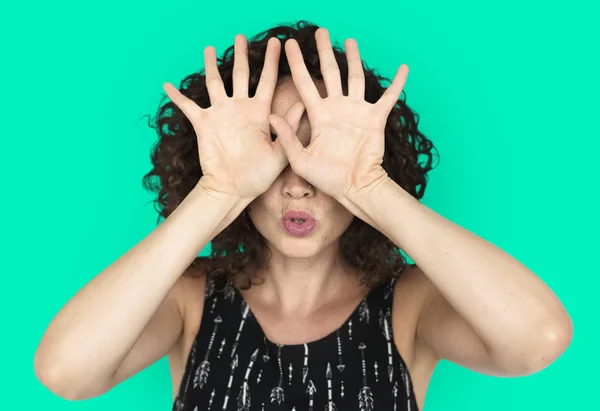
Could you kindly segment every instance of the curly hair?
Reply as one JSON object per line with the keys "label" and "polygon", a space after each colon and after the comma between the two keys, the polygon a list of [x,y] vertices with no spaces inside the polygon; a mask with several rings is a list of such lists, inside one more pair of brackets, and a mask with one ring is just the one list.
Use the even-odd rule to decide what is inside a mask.
{"label": "curly hair", "polygon": [[[197,138],[191,123],[178,107],[164,96],[155,119],[149,119],[148,125],[156,130],[158,138],[151,151],[152,169],[143,178],[144,189],[158,194],[153,205],[159,214],[157,222],[171,214],[195,186],[202,176],[198,155]],[[435,147],[418,129],[419,116],[405,104],[405,91],[389,114],[385,128],[385,150],[382,166],[390,178],[416,199],[423,197],[427,182],[427,173],[432,170]],[[270,253],[264,240],[253,224],[246,208],[236,219],[212,240],[210,256],[205,257],[197,256],[183,275],[197,276],[202,275],[232,283],[243,289],[249,289],[253,283],[250,267],[264,268]],[[391,277],[399,277],[408,264],[400,249],[383,234],[358,218],[354,219],[340,238],[340,249],[344,258],[362,273],[361,283],[372,287]],[[287,39],[295,39],[299,44],[307,68],[313,79],[322,80],[315,36],[318,26],[301,19],[296,24],[275,26],[248,39],[249,97],[254,95],[259,81],[269,37],[278,37],[284,44]],[[180,83],[180,92],[204,109],[211,106],[203,70],[186,76]],[[363,64],[365,79],[365,100],[371,103],[377,102],[386,89],[380,82],[392,82]],[[233,80],[234,47],[232,44],[217,61],[220,73],[228,96],[233,96]],[[345,52],[335,44],[331,44],[340,70],[342,85],[347,96],[348,67]],[[278,70],[278,82],[292,75],[285,53],[281,52]]]}

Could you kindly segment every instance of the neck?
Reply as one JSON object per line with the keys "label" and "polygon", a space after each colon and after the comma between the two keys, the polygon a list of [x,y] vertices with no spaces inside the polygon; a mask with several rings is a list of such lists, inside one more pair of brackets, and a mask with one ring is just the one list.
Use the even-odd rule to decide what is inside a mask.
{"label": "neck", "polygon": [[332,301],[339,300],[342,295],[346,297],[360,293],[365,293],[360,290],[360,272],[341,257],[338,240],[329,247],[324,248],[320,253],[309,258],[294,258],[281,254],[275,250],[271,250],[271,257],[266,263],[266,267],[255,272],[254,277],[260,280],[258,285],[253,285],[247,292],[251,293],[267,307],[277,307],[282,316],[298,318],[307,317],[314,313],[321,307]]}

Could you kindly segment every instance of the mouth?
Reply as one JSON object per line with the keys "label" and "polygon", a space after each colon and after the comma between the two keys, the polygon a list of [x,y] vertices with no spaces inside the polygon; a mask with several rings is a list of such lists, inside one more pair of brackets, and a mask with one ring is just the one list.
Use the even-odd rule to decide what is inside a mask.
{"label": "mouth", "polygon": [[301,237],[310,234],[316,228],[316,219],[309,213],[302,211],[290,210],[283,215],[281,222],[284,229],[289,234],[295,237]]}
{"label": "mouth", "polygon": [[290,210],[285,213],[284,214],[282,218],[284,220],[291,220],[297,222],[315,221],[315,218],[309,213],[305,211],[294,210]]}

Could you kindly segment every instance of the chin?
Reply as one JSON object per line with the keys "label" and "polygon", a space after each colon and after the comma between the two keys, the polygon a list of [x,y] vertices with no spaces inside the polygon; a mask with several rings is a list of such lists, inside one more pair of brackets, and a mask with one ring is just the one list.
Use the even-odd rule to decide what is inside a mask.
{"label": "chin", "polygon": [[322,246],[320,243],[310,236],[304,237],[294,237],[288,236],[279,239],[274,245],[282,255],[293,258],[309,258],[315,256],[322,250]]}

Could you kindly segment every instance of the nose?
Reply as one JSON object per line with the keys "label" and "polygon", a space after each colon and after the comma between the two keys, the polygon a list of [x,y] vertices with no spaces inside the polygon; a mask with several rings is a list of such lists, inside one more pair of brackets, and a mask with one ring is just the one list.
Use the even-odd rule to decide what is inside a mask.
{"label": "nose", "polygon": [[283,172],[283,177],[282,192],[284,196],[286,196],[297,199],[305,197],[312,197],[314,194],[315,188],[309,185],[309,183],[301,177],[294,173],[289,164]]}

